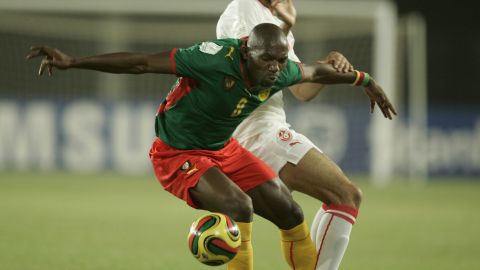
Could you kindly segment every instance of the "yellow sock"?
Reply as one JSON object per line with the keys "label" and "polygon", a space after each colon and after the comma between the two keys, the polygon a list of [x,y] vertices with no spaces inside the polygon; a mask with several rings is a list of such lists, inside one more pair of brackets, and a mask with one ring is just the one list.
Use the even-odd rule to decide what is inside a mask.
{"label": "yellow sock", "polygon": [[251,243],[251,239],[252,223],[248,223],[236,222],[241,234],[241,240],[242,242],[239,250],[234,259],[227,264],[227,270],[253,270],[253,248]]}
{"label": "yellow sock", "polygon": [[303,223],[289,230],[281,230],[282,249],[283,251],[284,257],[291,268],[295,270],[313,270],[315,267],[316,254],[316,250],[312,241],[309,235],[308,225],[304,222]]}

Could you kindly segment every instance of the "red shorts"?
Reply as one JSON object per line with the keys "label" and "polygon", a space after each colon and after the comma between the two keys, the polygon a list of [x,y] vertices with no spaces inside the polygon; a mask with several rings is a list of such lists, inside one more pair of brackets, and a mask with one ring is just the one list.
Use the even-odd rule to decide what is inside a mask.
{"label": "red shorts", "polygon": [[181,150],[173,148],[156,138],[153,143],[149,154],[155,174],[164,189],[181,199],[194,208],[199,208],[193,201],[189,193],[189,189],[196,186],[202,175],[211,167],[217,167],[237,185],[245,192],[256,187],[262,183],[273,179],[276,175],[266,164],[240,145],[235,139],[231,138],[226,144],[224,148],[215,151],[211,150]]}

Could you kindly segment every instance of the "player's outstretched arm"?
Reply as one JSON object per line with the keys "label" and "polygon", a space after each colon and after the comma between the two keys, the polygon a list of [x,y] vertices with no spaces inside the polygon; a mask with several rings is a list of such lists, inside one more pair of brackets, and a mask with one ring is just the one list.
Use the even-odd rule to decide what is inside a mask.
{"label": "player's outstretched arm", "polygon": [[94,70],[111,73],[124,73],[131,74],[154,73],[172,73],[170,58],[170,52],[165,52],[154,54],[148,54],[121,52],[77,58],[70,56],[57,49],[46,46],[39,46],[35,47],[31,47],[29,54],[26,56],[26,60],[38,57],[44,57],[40,64],[38,74],[42,75],[46,69],[51,77],[54,68],[63,69],[61,70],[73,68]]}
{"label": "player's outstretched arm", "polygon": [[343,73],[344,72],[338,72],[331,64],[323,63],[318,63],[314,65],[304,65],[304,81],[325,84],[352,84],[358,86],[363,86],[366,94],[370,100],[370,112],[373,113],[375,105],[378,105],[385,118],[392,119],[393,115],[398,115],[394,107],[391,103],[380,85],[367,73],[355,70]]}
{"label": "player's outstretched arm", "polygon": [[[323,88],[324,85],[316,83],[310,83],[306,82],[290,86],[289,89],[296,98],[301,101],[309,101],[318,95]],[[324,63],[331,64],[335,68],[337,72],[347,72],[355,70],[353,66],[344,55],[336,51],[331,51],[324,60],[319,61],[316,63]]]}

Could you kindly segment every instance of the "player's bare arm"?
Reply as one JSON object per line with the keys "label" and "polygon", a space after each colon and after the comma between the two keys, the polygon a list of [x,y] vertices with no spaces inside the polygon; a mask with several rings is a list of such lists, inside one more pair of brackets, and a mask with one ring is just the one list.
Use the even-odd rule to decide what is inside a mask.
{"label": "player's bare arm", "polygon": [[[301,101],[309,101],[318,95],[323,88],[323,84],[304,82],[306,83],[301,83],[289,87],[289,89],[296,98]],[[339,72],[343,72],[343,73],[355,70],[353,66],[344,55],[336,51],[331,51],[324,60],[319,61],[316,63],[325,63],[330,64]]]}
{"label": "player's bare arm", "polygon": [[269,7],[273,14],[283,21],[282,29],[287,36],[289,32],[294,25],[296,21],[296,10],[292,0],[274,0],[272,1],[263,1],[266,2],[270,2]]}
{"label": "player's bare arm", "polygon": [[53,73],[53,68],[63,69],[69,69],[73,68],[94,70],[111,73],[139,74],[146,73],[160,73],[169,74],[172,72],[170,58],[170,52],[163,52],[155,54],[147,54],[123,52],[106,54],[77,58],[68,55],[57,49],[46,46],[40,46],[36,47],[31,47],[30,52],[25,59],[30,59],[43,56],[39,69],[38,74],[42,75],[46,69],[51,77]]}
{"label": "player's bare arm", "polygon": [[[303,81],[320,83],[325,84],[353,84],[358,78],[358,71],[338,72],[331,64],[325,63],[318,63],[314,65],[304,65],[304,77]],[[373,113],[375,105],[379,107],[385,118],[392,119],[394,115],[398,115],[394,107],[391,103],[381,87],[371,76],[364,88],[366,94],[370,100],[370,112]]]}

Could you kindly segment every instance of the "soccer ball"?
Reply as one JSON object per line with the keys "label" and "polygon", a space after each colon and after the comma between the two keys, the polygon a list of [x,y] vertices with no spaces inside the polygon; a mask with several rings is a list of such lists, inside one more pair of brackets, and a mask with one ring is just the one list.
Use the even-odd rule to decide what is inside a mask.
{"label": "soccer ball", "polygon": [[212,266],[216,266],[224,264],[233,259],[237,253],[241,244],[241,238],[239,229],[233,219],[226,215],[219,213],[209,213],[200,217],[191,225],[188,237],[188,244],[191,252],[197,260],[204,264]]}

